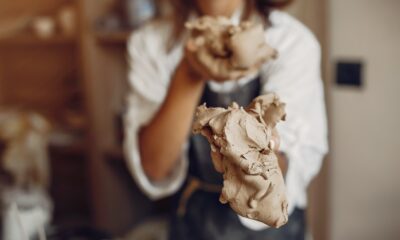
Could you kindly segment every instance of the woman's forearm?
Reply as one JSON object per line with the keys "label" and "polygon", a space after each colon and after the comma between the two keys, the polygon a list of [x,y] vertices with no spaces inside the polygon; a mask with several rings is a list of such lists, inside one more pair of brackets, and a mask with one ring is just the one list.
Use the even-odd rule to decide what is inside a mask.
{"label": "woman's forearm", "polygon": [[149,124],[141,129],[139,136],[141,159],[143,168],[148,177],[155,181],[164,179],[170,173],[176,162],[180,154],[185,143],[191,127],[194,111],[198,103],[202,93],[205,82],[202,77],[192,72],[184,59],[177,69],[173,77],[165,100],[158,112]]}

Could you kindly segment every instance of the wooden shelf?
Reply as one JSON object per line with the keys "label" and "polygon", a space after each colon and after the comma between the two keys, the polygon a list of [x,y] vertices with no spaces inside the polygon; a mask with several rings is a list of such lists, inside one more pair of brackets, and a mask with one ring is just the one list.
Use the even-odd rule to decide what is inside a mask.
{"label": "wooden shelf", "polygon": [[46,38],[38,37],[34,35],[30,35],[26,34],[27,35],[19,35],[2,39],[0,39],[0,45],[53,45],[51,44],[60,45],[71,45],[75,43],[76,43],[76,37],[74,36],[69,36],[57,35]]}
{"label": "wooden shelf", "polygon": [[119,30],[115,31],[95,31],[95,33],[94,33],[98,41],[102,43],[111,44],[126,44],[127,41],[129,37],[132,32],[132,30]]}

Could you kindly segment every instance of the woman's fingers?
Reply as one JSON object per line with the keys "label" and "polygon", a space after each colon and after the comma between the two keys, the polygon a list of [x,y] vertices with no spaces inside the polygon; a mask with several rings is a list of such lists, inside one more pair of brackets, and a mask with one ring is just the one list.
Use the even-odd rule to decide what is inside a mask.
{"label": "woman's fingers", "polygon": [[270,46],[266,44],[262,44],[259,48],[257,52],[256,57],[257,59],[256,64],[261,65],[269,60],[274,59],[277,57],[278,53],[275,49],[271,48]]}
{"label": "woman's fingers", "polygon": [[237,70],[232,68],[230,64],[230,58],[223,58],[214,56],[207,48],[203,47],[198,49],[192,57],[195,68],[203,74],[207,75],[210,80],[221,81],[234,80],[244,76],[245,72],[241,70]]}

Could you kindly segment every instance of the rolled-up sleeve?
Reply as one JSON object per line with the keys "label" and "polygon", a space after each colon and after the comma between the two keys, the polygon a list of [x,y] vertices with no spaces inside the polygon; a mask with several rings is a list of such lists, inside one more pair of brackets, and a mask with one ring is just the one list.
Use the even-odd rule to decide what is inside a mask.
{"label": "rolled-up sleeve", "polygon": [[150,180],[145,173],[142,167],[138,136],[140,129],[149,123],[158,111],[165,96],[168,87],[169,73],[161,60],[157,58],[155,53],[159,40],[148,34],[156,31],[152,29],[145,28],[132,35],[128,42],[129,83],[131,88],[127,98],[127,111],[124,117],[125,136],[124,143],[124,152],[129,170],[139,187],[150,199],[155,200],[172,194],[176,192],[182,184],[186,176],[188,164],[186,158],[185,149],[182,150],[182,154],[173,171],[165,180],[155,182]]}
{"label": "rolled-up sleeve", "polygon": [[[282,38],[284,41],[276,39],[270,41],[281,41],[273,43],[277,45],[280,55],[278,59],[269,65],[266,69],[268,77],[263,89],[264,92],[276,92],[286,104],[287,120],[277,125],[281,140],[281,151],[285,153],[289,162],[286,178],[287,191],[289,203],[289,211],[292,212],[295,206],[303,208],[307,205],[306,189],[311,180],[320,170],[324,156],[328,152],[327,129],[327,124],[323,84],[321,78],[321,54],[320,45],[312,34],[304,28],[300,27],[296,29],[292,29],[292,34]],[[300,29],[301,33],[295,34]]]}

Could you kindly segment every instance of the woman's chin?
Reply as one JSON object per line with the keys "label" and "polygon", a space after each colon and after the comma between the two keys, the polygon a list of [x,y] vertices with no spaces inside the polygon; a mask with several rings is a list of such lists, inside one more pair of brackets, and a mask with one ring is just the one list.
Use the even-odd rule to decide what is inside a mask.
{"label": "woman's chin", "polygon": [[233,0],[235,1],[229,0],[197,0],[197,4],[199,8],[202,15],[217,16],[225,16],[229,17],[240,5],[242,0]]}

